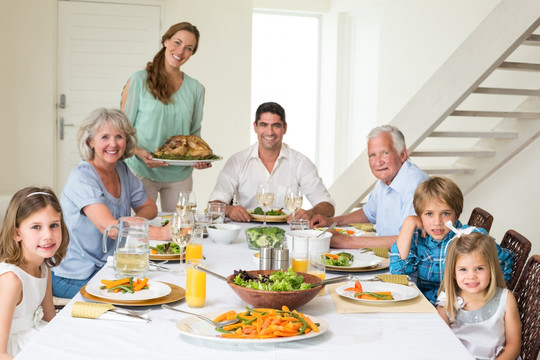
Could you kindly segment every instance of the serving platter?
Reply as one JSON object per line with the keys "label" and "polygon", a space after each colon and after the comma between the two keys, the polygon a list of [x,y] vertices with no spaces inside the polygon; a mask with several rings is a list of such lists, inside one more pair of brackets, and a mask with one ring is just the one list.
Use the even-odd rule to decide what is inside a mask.
{"label": "serving platter", "polygon": [[158,282],[169,287],[170,291],[167,295],[157,298],[142,300],[136,300],[132,301],[119,299],[111,299],[98,296],[90,294],[87,290],[89,283],[80,290],[81,295],[87,299],[100,302],[106,302],[115,305],[143,306],[166,304],[178,301],[185,297],[185,289],[179,286],[170,283],[164,282]]}
{"label": "serving platter", "polygon": [[200,162],[211,163],[213,162],[222,160],[224,158],[221,156],[217,156],[217,158],[208,159],[190,160],[176,160],[166,159],[154,158],[151,160],[162,161],[173,166],[193,166],[198,163]]}
{"label": "serving platter", "polygon": [[377,300],[363,299],[355,297],[353,291],[345,291],[345,288],[354,287],[354,283],[351,282],[336,288],[336,293],[341,296],[350,299],[360,302],[376,305],[381,305],[404,301],[416,298],[420,293],[416,287],[412,286],[407,286],[398,284],[375,281],[370,282],[360,281],[360,283],[364,292],[392,292],[393,300]]}
{"label": "serving platter", "polygon": [[[268,344],[281,343],[302,340],[313,338],[324,334],[328,329],[328,323],[321,319],[306,314],[314,323],[318,323],[319,332],[312,331],[306,334],[287,337],[272,338],[264,339],[249,339],[227,338],[220,337],[221,333],[215,330],[215,327],[204,321],[193,316],[186,317],[177,323],[177,328],[181,333],[181,334],[192,338],[196,338],[208,341],[233,344]],[[221,314],[220,312],[210,312],[212,313],[201,314],[212,319]]]}

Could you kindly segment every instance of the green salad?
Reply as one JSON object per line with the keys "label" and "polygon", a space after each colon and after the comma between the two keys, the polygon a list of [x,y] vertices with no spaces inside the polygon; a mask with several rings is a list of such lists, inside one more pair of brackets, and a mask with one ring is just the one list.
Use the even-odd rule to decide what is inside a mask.
{"label": "green salad", "polygon": [[269,275],[264,276],[259,274],[257,277],[250,276],[246,271],[235,271],[236,276],[234,282],[235,284],[240,286],[258,290],[277,291],[289,291],[310,289],[311,285],[304,282],[304,277],[295,273],[292,269],[288,269],[288,271],[284,272],[280,270]]}
{"label": "green salad", "polygon": [[326,256],[326,265],[335,266],[339,266],[350,267],[351,263],[354,259],[354,255],[346,252],[342,252],[335,254],[331,254],[327,253]]}
{"label": "green salad", "polygon": [[171,242],[166,242],[168,243],[159,244],[154,247],[155,246],[150,246],[150,249],[154,250],[159,254],[180,254],[180,248],[178,244]]}
{"label": "green salad", "polygon": [[282,245],[285,234],[285,230],[278,227],[269,226],[265,227],[260,226],[258,227],[253,227],[246,230],[246,236],[249,248],[256,250],[262,247],[272,247],[276,248]]}

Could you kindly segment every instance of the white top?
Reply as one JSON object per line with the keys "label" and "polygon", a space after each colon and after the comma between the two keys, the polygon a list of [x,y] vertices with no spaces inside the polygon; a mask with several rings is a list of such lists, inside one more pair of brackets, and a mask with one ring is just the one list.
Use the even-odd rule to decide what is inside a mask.
{"label": "white top", "polygon": [[43,311],[40,305],[44,298],[47,286],[48,274],[47,266],[43,263],[41,266],[41,277],[37,278],[29,274],[14,264],[0,263],[0,275],[11,271],[21,280],[23,289],[23,298],[20,304],[17,305],[14,312],[7,349],[8,353],[14,356],[18,354],[23,347],[37,334],[37,330],[48,323],[42,321],[43,315]]}
{"label": "white top", "polygon": [[333,205],[335,204],[323,183],[313,162],[299,152],[292,149],[286,144],[282,143],[281,151],[274,165],[272,173],[268,172],[258,155],[258,142],[231,156],[220,173],[214,189],[209,198],[211,201],[216,200],[229,204],[236,192],[238,204],[247,209],[253,209],[259,206],[256,199],[257,187],[259,183],[269,182],[271,188],[274,192],[274,201],[270,207],[274,209],[285,208],[284,199],[287,186],[300,186],[302,191],[312,205],[314,206],[322,202],[328,202]]}
{"label": "white top", "polygon": [[450,327],[475,359],[495,359],[497,354],[503,349],[505,342],[505,325],[504,321],[507,299],[508,289],[499,288],[496,293],[482,308],[472,311],[468,311],[461,309],[457,311],[455,320],[450,322]]}

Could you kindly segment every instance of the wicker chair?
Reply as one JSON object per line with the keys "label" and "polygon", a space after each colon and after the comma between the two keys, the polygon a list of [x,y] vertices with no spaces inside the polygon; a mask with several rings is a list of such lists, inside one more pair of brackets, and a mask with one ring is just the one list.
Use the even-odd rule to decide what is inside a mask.
{"label": "wicker chair", "polygon": [[478,207],[477,207],[472,210],[472,212],[468,222],[468,225],[477,227],[485,229],[489,234],[493,220],[493,216],[488,212]]}
{"label": "wicker chair", "polygon": [[511,278],[507,284],[508,289],[514,290],[528,257],[531,250],[532,245],[530,241],[525,237],[516,231],[514,230],[508,230],[504,235],[500,244],[501,247],[510,250],[514,255],[514,262],[512,270]]}
{"label": "wicker chair", "polygon": [[526,264],[514,292],[516,298],[522,325],[522,343],[521,354],[522,360],[536,360],[540,350],[540,255],[534,255],[529,258]]}

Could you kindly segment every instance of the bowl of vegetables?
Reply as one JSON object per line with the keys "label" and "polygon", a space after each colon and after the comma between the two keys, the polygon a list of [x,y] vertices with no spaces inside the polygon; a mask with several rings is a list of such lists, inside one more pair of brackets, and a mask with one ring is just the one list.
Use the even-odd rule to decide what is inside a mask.
{"label": "bowl of vegetables", "polygon": [[227,282],[233,291],[245,302],[253,307],[260,308],[268,308],[281,309],[284,304],[290,309],[296,309],[306,304],[314,298],[324,288],[324,284],[311,288],[310,284],[317,283],[322,280],[317,276],[305,273],[295,272],[291,269],[287,271],[265,270],[243,271],[236,271],[227,278]]}
{"label": "bowl of vegetables", "polygon": [[277,248],[281,246],[285,237],[285,230],[281,228],[273,226],[258,226],[256,227],[249,228],[245,231],[247,243],[249,248],[254,250],[258,250],[262,247],[272,247]]}
{"label": "bowl of vegetables", "polygon": [[206,227],[210,238],[212,238],[216,243],[225,244],[229,244],[233,242],[238,236],[241,230],[241,226],[233,224],[216,224]]}

